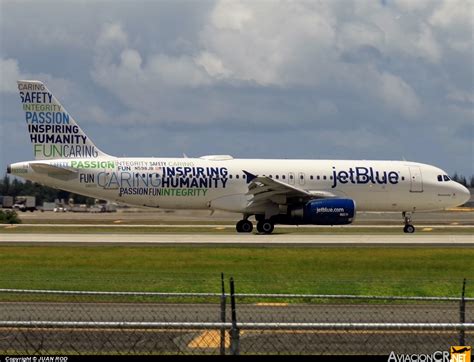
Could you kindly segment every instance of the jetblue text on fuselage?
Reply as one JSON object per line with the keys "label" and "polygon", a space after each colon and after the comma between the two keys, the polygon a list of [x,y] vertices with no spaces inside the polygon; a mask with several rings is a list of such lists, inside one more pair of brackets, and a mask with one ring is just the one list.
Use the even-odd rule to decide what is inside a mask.
{"label": "jetblue text on fuselage", "polygon": [[368,184],[368,183],[381,185],[390,183],[391,184],[398,184],[400,175],[395,171],[380,171],[376,170],[372,167],[356,167],[345,170],[338,171],[334,166],[333,168],[333,183],[331,187],[334,188],[339,184]]}

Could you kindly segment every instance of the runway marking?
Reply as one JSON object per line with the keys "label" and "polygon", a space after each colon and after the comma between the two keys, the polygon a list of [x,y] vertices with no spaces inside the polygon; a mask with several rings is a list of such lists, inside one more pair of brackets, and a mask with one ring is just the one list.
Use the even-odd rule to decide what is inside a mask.
{"label": "runway marking", "polygon": [[264,303],[266,302],[262,302],[260,303],[255,303],[256,306],[273,307],[287,307],[288,305],[288,303],[282,303],[272,302]]}
{"label": "runway marking", "polygon": [[453,212],[470,212],[474,211],[474,207],[457,207],[455,208],[447,208],[446,211]]}
{"label": "runway marking", "polygon": [[[221,339],[221,332],[218,330],[208,330],[203,332],[198,336],[191,341],[188,345],[189,348],[219,348]],[[226,330],[225,337],[225,348],[230,348],[230,335]],[[241,336],[245,333],[241,331],[240,336]]]}

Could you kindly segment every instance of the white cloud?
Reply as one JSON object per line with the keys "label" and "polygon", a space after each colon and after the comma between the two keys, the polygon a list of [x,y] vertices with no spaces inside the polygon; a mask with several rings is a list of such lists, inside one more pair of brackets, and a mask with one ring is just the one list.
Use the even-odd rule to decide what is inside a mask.
{"label": "white cloud", "polygon": [[434,63],[438,63],[441,59],[441,51],[438,43],[433,34],[432,29],[425,23],[420,26],[420,31],[417,35],[414,42],[415,47],[419,52],[420,55],[424,58]]}
{"label": "white cloud", "polygon": [[121,25],[117,23],[105,23],[102,28],[98,38],[97,39],[97,44],[99,47],[110,46],[126,46],[128,42],[128,38],[126,33],[123,30]]}
{"label": "white cloud", "polygon": [[394,0],[394,6],[399,9],[403,11],[409,12],[412,11],[418,11],[425,10],[431,6],[434,2],[431,0]]}
{"label": "white cloud", "polygon": [[[470,105],[472,107],[474,107],[474,92],[463,91],[463,90],[451,88],[452,89],[448,89],[448,93],[447,98],[453,101],[457,102],[466,103]],[[474,111],[474,108],[472,108],[471,111]]]}
{"label": "white cloud", "polygon": [[462,52],[472,52],[473,42],[473,28],[474,0],[446,0],[439,5],[432,14],[429,19],[429,23],[437,30],[439,37],[444,40],[444,44],[447,48]]}
{"label": "white cloud", "polygon": [[[227,1],[217,3],[209,22],[200,33],[201,42],[206,52],[211,53],[226,71],[226,75],[230,80],[251,81],[263,86],[280,85],[295,83],[306,83],[309,75],[303,76],[300,72],[312,70],[313,66],[326,60],[332,51],[335,37],[332,13],[325,4],[316,3],[282,2],[278,3],[268,2],[241,2],[230,6]],[[313,80],[317,79],[316,73],[312,72],[309,78]],[[234,6],[239,9],[234,13]],[[295,71],[297,67],[302,68]]]}
{"label": "white cloud", "polygon": [[221,59],[220,59],[214,54],[204,51],[195,59],[197,65],[203,66],[209,76],[217,79],[222,78],[230,78],[232,75],[230,71],[225,67]]}
{"label": "white cloud", "polygon": [[71,81],[61,78],[55,77],[50,74],[44,73],[30,73],[21,71],[18,60],[11,58],[6,59],[0,58],[0,92],[9,93],[18,93],[17,80],[40,80],[46,84],[48,88],[52,87],[64,97],[68,96],[73,91],[74,87]]}
{"label": "white cloud", "polygon": [[398,77],[388,73],[384,73],[380,75],[380,86],[378,87],[380,97],[385,103],[388,108],[399,110],[405,117],[413,119],[420,112],[421,106],[419,99],[414,90],[404,81]]}
{"label": "white cloud", "polygon": [[443,27],[447,29],[458,28],[466,28],[472,24],[472,18],[474,7],[474,2],[471,0],[449,0],[441,2],[439,7],[435,10],[430,19],[430,21],[433,25]]}
{"label": "white cloud", "polygon": [[125,49],[121,54],[121,64],[124,68],[129,70],[133,72],[138,72],[141,70],[142,58],[139,53],[135,50],[131,49]]}
{"label": "white cloud", "polygon": [[242,31],[249,21],[254,19],[253,13],[249,7],[247,7],[245,3],[232,0],[224,0],[218,2],[215,7],[211,15],[212,22],[216,29],[221,30],[231,30]]}
{"label": "white cloud", "polygon": [[[453,143],[472,119],[473,44],[472,40],[473,0],[307,1],[246,1],[185,2],[137,0],[111,4],[91,1],[85,6],[79,2],[27,3],[8,2],[2,9],[1,33],[10,35],[2,42],[0,93],[6,99],[16,91],[16,78],[34,78],[43,80],[69,110],[80,120],[96,120],[132,128],[144,138],[165,130],[176,133],[167,150],[173,150],[173,140],[184,139],[177,136],[198,129],[203,131],[193,145],[209,152],[215,151],[209,131],[219,139],[218,147],[230,147],[246,155],[253,153],[252,145],[258,144],[263,153],[320,153],[330,148],[329,137],[317,138],[322,133],[345,141],[337,149],[371,152],[373,148],[363,146],[383,138],[388,129],[415,136],[418,130],[437,143],[437,148],[426,146],[427,157],[449,159],[449,165],[461,164],[458,155],[472,151],[458,150],[456,156],[446,156],[439,142]],[[2,118],[10,119],[19,106],[2,100]],[[453,138],[442,137],[441,130],[448,121]],[[398,140],[404,149],[415,143],[405,138]],[[236,129],[242,134],[238,144],[233,136],[217,136],[232,134]],[[154,137],[149,143],[155,149]],[[146,142],[139,145],[146,151]]]}
{"label": "white cloud", "polygon": [[17,60],[13,59],[6,59],[0,58],[0,92],[11,93],[17,93],[17,80],[22,79],[19,68]]}
{"label": "white cloud", "polygon": [[[212,86],[217,84],[235,86],[251,84],[270,89],[277,87],[289,89],[296,87],[307,87],[319,90],[326,88],[339,89],[359,97],[363,92],[365,102],[382,100],[386,110],[404,118],[414,119],[422,113],[424,103],[417,91],[419,86],[410,74],[403,74],[403,67],[422,60],[431,64],[440,64],[445,45],[434,28],[438,22],[444,26],[450,22],[451,6],[445,3],[438,5],[426,1],[414,2],[402,0],[385,7],[379,2],[259,2],[222,0],[217,2],[199,29],[199,48],[191,53],[171,54],[156,52],[147,54],[134,48],[129,40],[133,38],[120,23],[107,23],[102,28],[96,42],[96,60],[92,78],[115,95],[134,112],[155,113],[159,89],[187,89]],[[320,112],[317,103],[314,107],[315,114],[338,113],[338,107]],[[383,62],[391,62],[392,69],[383,69]],[[230,109],[218,100],[219,109]]]}

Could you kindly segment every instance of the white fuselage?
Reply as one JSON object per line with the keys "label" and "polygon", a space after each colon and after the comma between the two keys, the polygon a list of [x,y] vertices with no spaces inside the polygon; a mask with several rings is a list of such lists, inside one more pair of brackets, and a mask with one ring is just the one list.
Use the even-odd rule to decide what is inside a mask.
{"label": "white fuselage", "polygon": [[[327,193],[354,200],[358,211],[432,211],[460,205],[468,199],[469,193],[465,187],[451,180],[438,180],[447,173],[431,165],[402,161],[328,160],[292,160],[236,159],[216,156],[199,158],[109,158],[42,160],[16,163],[10,166],[12,174],[53,187],[92,197],[131,205],[170,209],[212,209],[251,214],[262,213],[266,210],[248,208],[250,197],[246,172],[256,175],[265,176],[310,192]],[[57,172],[40,166],[51,165]]]}

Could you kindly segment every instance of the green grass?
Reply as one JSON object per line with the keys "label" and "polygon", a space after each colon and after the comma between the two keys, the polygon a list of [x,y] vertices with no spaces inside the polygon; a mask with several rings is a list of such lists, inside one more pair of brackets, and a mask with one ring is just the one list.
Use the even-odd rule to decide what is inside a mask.
{"label": "green grass", "polygon": [[[0,247],[0,288],[125,291],[196,292],[220,292],[220,273],[224,272],[227,279],[233,275],[238,293],[290,293],[428,296],[459,296],[463,277],[474,282],[474,248],[389,248],[381,247],[365,248],[247,247],[221,247],[115,246],[75,246],[5,245]],[[474,296],[474,288],[468,284],[467,295]]]}

